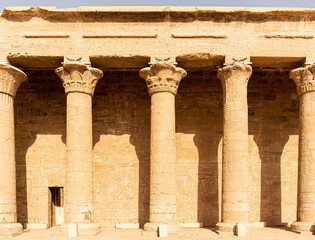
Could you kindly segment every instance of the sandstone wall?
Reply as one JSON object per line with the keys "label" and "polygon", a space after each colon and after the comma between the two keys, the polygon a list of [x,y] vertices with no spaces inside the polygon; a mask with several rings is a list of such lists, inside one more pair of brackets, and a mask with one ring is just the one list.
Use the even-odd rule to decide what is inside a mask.
{"label": "sandstone wall", "polygon": [[[115,71],[117,72],[104,72],[104,77],[99,81],[93,98],[94,162],[94,182],[95,220],[105,226],[114,226],[116,222],[138,222],[142,225],[149,220],[149,162],[150,140],[150,98],[146,91],[145,81],[140,78],[137,71],[131,72]],[[252,221],[266,221],[270,226],[295,220],[297,181],[298,119],[298,102],[293,81],[289,79],[288,72],[272,72],[254,71],[248,86],[249,124],[249,158],[251,169],[250,193],[251,207],[250,217]],[[178,209],[177,219],[181,222],[203,222],[205,226],[214,225],[220,220],[221,158],[222,118],[222,89],[220,81],[216,77],[216,72],[198,71],[189,73],[181,82],[176,100],[177,179],[178,189],[177,195]],[[66,157],[65,136],[66,122],[65,95],[59,79],[52,70],[41,72],[27,72],[30,79],[19,88],[15,103],[16,141],[18,217],[22,223],[48,223],[48,187],[65,185],[65,161]]]}

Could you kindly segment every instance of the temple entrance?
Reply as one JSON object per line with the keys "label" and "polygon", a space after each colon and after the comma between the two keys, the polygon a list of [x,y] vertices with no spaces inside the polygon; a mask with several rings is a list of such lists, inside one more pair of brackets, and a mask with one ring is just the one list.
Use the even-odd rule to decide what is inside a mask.
{"label": "temple entrance", "polygon": [[62,187],[49,187],[49,207],[50,205],[49,212],[49,226],[52,227],[58,225],[60,225],[64,223],[64,188]]}

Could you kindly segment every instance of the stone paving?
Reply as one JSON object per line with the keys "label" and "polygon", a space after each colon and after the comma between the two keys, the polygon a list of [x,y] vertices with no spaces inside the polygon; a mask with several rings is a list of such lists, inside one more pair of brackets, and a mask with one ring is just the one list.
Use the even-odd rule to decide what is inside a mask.
{"label": "stone paving", "polygon": [[[163,239],[174,240],[178,239],[185,240],[204,240],[219,239],[228,240],[230,239],[249,240],[306,240],[315,239],[315,236],[309,235],[302,235],[291,232],[284,229],[276,228],[269,228],[259,229],[249,233],[247,237],[227,236],[220,236],[216,233],[210,229],[204,228],[199,229],[183,229],[182,236],[165,238]],[[107,228],[102,228],[101,232],[95,236],[83,236],[71,239],[83,240],[81,239],[91,239],[95,240],[99,239],[106,240],[148,240],[161,239],[153,236],[146,236],[143,234],[143,230],[139,229],[125,230],[121,229]],[[0,240],[10,239],[17,240],[38,240],[36,239],[45,240],[51,239],[58,240],[64,240],[68,239],[66,234],[59,231],[59,227],[55,227],[45,230],[27,230],[22,234],[18,236],[9,238],[7,237],[0,237]]]}

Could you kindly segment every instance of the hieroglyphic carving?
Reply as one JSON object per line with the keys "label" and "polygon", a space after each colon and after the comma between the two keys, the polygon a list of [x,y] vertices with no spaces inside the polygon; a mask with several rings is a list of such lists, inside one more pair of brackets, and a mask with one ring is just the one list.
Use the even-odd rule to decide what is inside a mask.
{"label": "hieroglyphic carving", "polygon": [[218,231],[232,231],[237,222],[247,222],[249,219],[249,201],[247,195],[248,177],[249,173],[248,150],[248,117],[247,94],[247,84],[252,72],[252,68],[243,62],[247,59],[234,60],[234,62],[218,70],[218,77],[221,81],[223,89],[223,108],[224,112],[223,119],[223,128],[222,175],[223,183],[222,194],[222,221],[217,224]]}
{"label": "hieroglyphic carving", "polygon": [[156,232],[160,223],[168,223],[168,232],[176,232],[180,229],[180,225],[176,221],[177,204],[176,199],[176,154],[175,131],[175,97],[180,82],[187,74],[185,70],[177,67],[172,63],[164,59],[157,58],[158,61],[154,63],[149,67],[143,69],[139,71],[140,76],[146,80],[148,91],[151,98],[151,129],[150,170],[150,222],[144,225],[144,230],[152,231]]}
{"label": "hieroglyphic carving", "polygon": [[297,92],[300,98],[299,136],[299,138],[298,183],[298,191],[297,222],[292,223],[291,228],[298,231],[312,231],[313,225],[312,221],[315,216],[315,204],[314,200],[315,196],[315,153],[314,149],[315,139],[315,131],[314,127],[315,123],[315,112],[313,107],[315,96],[315,82],[314,78],[315,68],[315,63],[306,67],[298,68],[291,71],[289,77],[295,81],[297,89]]}

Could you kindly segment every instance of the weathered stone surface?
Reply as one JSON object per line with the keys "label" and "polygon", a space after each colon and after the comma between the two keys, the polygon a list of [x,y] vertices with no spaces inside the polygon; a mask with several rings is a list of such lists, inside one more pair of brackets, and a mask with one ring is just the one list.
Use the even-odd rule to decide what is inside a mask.
{"label": "weathered stone surface", "polygon": [[[140,76],[145,79],[151,100],[151,130],[150,153],[150,222],[145,225],[153,225],[145,228],[153,229],[159,225],[156,223],[170,223],[177,222],[176,216],[177,210],[176,191],[176,150],[175,127],[175,98],[180,81],[187,75],[185,70],[174,66],[173,64],[166,61],[160,61],[152,64],[149,68],[140,69]],[[154,231],[156,232],[157,228]]]}
{"label": "weathered stone surface", "polygon": [[[102,226],[115,227],[115,223],[140,223],[141,228],[149,219],[150,143],[150,102],[145,81],[139,77],[138,71],[107,71],[98,83],[93,99],[93,173],[94,195],[94,219]],[[281,222],[293,222],[296,216],[298,129],[298,115],[299,105],[294,82],[288,78],[289,72],[270,71],[254,71],[248,84],[249,127],[250,191],[250,221],[264,221],[270,226],[276,226]],[[220,81],[212,70],[191,72],[181,81],[175,104],[176,130],[176,150],[177,218],[179,222],[200,222],[206,226],[214,226],[220,220],[221,202],[222,125],[223,111],[223,93]],[[48,186],[65,186],[66,172],[66,97],[60,80],[53,71],[32,71],[27,73],[29,80],[21,86],[15,101],[16,130],[17,186],[18,218],[20,222],[41,223],[48,223]]]}
{"label": "weathered stone surface", "polygon": [[222,223],[229,223],[234,225],[239,222],[249,222],[249,205],[248,192],[249,172],[248,149],[248,116],[247,93],[247,87],[248,81],[252,73],[252,68],[248,65],[236,62],[231,65],[221,68],[218,72],[218,77],[221,81],[223,88],[223,140],[222,167]]}
{"label": "weathered stone surface", "polygon": [[0,64],[0,138],[0,163],[1,167],[0,174],[0,235],[13,235],[22,232],[22,225],[17,222],[16,186],[16,177],[15,154],[15,143],[14,120],[14,98],[21,83],[26,80],[26,75],[20,70],[12,66],[5,64]]}
{"label": "weathered stone surface", "polygon": [[[94,221],[94,217],[93,178],[93,162],[92,149],[93,145],[92,124],[92,97],[97,82],[103,75],[102,71],[87,66],[79,61],[75,61],[71,60],[56,70],[57,75],[61,78],[67,97],[67,133],[66,137],[67,155],[66,175],[65,198],[65,223],[90,223]],[[83,230],[90,231],[86,225]],[[90,226],[94,229],[94,224]]]}
{"label": "weathered stone surface", "polygon": [[315,143],[315,128],[313,127],[315,123],[315,113],[313,108],[314,104],[315,90],[315,85],[314,74],[315,66],[311,65],[305,68],[299,68],[290,72],[290,77],[295,81],[297,88],[297,92],[300,97],[300,110],[299,133],[299,157],[298,180],[298,194],[297,217],[297,222],[291,224],[292,230],[301,231],[314,231],[313,227],[314,223],[312,222],[315,217],[315,204],[314,200],[315,196],[315,150],[313,146]]}
{"label": "weathered stone surface", "polygon": [[[22,69],[30,76],[13,102],[17,90],[24,77],[22,72],[2,64],[0,71],[0,99],[5,127],[0,132],[0,138],[16,127],[16,140],[10,137],[3,140],[5,151],[0,157],[16,157],[17,221],[25,224],[51,226],[49,187],[65,187],[66,222],[79,222],[78,233],[95,232],[99,225],[113,227],[118,223],[144,226],[155,231],[160,223],[166,222],[173,234],[184,224],[212,226],[221,221],[221,227],[233,231],[236,221],[281,226],[299,220],[291,226],[303,231],[313,228],[306,219],[313,219],[312,182],[312,138],[312,98],[313,90],[313,66],[293,71],[291,75],[296,81],[298,95],[289,76],[289,70],[311,64],[315,58],[314,43],[315,13],[314,9],[283,9],[180,7],[112,7],[65,9],[64,8],[6,8],[0,18],[0,59]],[[245,64],[222,67],[218,75],[222,82],[216,77],[216,69],[235,58],[240,59],[246,57],[253,63],[253,76],[246,87],[251,70]],[[301,122],[305,122],[299,145],[298,120],[299,101],[300,99]],[[2,208],[7,212],[16,212],[15,204]],[[102,74],[99,69],[106,71],[103,80],[97,83]],[[12,160],[9,175],[14,179]],[[56,67],[61,80],[52,72]],[[5,194],[0,194],[1,201],[7,201]],[[300,153],[300,170],[298,170],[298,149]],[[152,67],[144,69],[140,73],[150,60]],[[296,186],[299,171],[299,192]],[[15,195],[12,184],[11,201]],[[15,107],[15,120],[13,116],[13,103]],[[296,220],[297,206],[299,214]]]}

